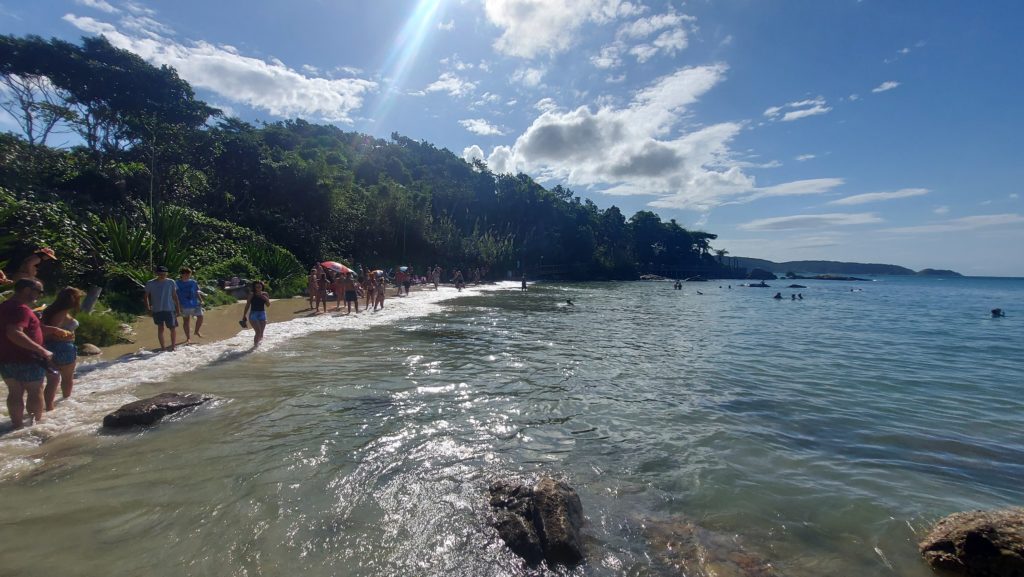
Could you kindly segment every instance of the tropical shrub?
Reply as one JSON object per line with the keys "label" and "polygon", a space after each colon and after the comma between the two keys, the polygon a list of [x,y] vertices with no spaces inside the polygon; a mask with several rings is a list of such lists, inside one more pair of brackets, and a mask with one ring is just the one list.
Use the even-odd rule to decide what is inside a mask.
{"label": "tropical shrub", "polygon": [[103,347],[123,342],[127,342],[124,333],[122,320],[116,316],[105,312],[86,313],[82,312],[74,316],[81,323],[76,332],[76,345],[88,343]]}

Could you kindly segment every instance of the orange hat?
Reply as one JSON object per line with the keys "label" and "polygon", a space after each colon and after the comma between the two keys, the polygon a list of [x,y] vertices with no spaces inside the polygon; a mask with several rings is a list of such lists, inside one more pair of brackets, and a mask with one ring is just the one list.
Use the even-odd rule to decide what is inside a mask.
{"label": "orange hat", "polygon": [[51,248],[47,247],[43,247],[37,249],[33,254],[41,255],[45,256],[55,261],[58,260],[54,252]]}

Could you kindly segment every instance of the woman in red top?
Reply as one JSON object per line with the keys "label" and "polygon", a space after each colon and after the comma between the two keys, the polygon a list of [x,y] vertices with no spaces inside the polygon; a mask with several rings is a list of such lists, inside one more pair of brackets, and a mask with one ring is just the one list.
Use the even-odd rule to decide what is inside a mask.
{"label": "woman in red top", "polygon": [[43,384],[46,368],[52,364],[53,353],[44,347],[42,325],[30,307],[43,292],[42,284],[33,278],[22,278],[15,282],[15,293],[10,299],[0,304],[0,373],[8,389],[7,406],[14,429],[23,428],[26,405],[36,424],[42,422],[44,413]]}

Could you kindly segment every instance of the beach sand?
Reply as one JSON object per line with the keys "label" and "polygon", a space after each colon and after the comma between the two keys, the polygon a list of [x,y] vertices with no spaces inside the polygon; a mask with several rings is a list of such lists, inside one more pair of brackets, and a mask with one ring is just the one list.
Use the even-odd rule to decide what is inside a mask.
{"label": "beach sand", "polygon": [[[234,337],[242,330],[238,323],[244,309],[244,300],[233,304],[221,306],[204,311],[204,321],[201,331],[204,337],[192,337],[190,345],[184,345],[184,332],[180,316],[177,330],[179,346],[199,346]],[[139,316],[132,325],[131,343],[124,343],[101,348],[102,354],[94,358],[105,361],[112,360],[144,350],[157,350],[159,346],[156,327],[150,316]],[[310,317],[315,315],[310,309],[306,297],[295,297],[286,299],[273,299],[268,310],[268,323],[284,322],[300,317]],[[395,296],[395,287],[387,287],[387,299],[404,298]],[[334,314],[335,301],[328,301],[328,314]],[[165,329],[166,344],[170,344],[170,333]],[[412,286],[412,292],[423,290],[423,286]],[[360,298],[360,310],[363,310],[364,299]],[[192,326],[194,331],[195,320],[193,317]]]}

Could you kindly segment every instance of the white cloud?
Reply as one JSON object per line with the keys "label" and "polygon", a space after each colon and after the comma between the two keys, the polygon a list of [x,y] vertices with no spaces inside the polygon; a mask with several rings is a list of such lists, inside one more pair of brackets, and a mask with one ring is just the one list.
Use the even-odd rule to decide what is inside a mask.
{"label": "white cloud", "polygon": [[1009,196],[1010,199],[1017,199],[1019,198],[1019,194],[1017,193],[1010,193]]}
{"label": "white cloud", "polygon": [[567,50],[579,36],[578,31],[587,22],[605,23],[617,18],[639,14],[644,9],[637,5],[619,0],[484,0],[485,13],[488,20],[503,31],[493,46],[497,51],[507,55],[532,58],[545,53],[554,54]]}
{"label": "white cloud", "polygon": [[879,93],[891,90],[897,88],[901,84],[896,81],[887,81],[872,89],[872,93]]}
{"label": "white cloud", "polygon": [[454,97],[461,97],[472,93],[476,87],[475,83],[465,80],[450,72],[445,72],[440,75],[438,80],[432,83],[425,88],[425,92],[445,92]]}
{"label": "white cloud", "polygon": [[477,145],[472,145],[463,149],[463,154],[462,158],[467,162],[472,163],[473,160],[484,160],[485,158],[483,150]]}
{"label": "white cloud", "polygon": [[[310,116],[330,121],[349,122],[351,112],[361,107],[365,94],[378,88],[375,82],[359,79],[332,79],[306,76],[282,64],[244,56],[231,49],[201,41],[183,44],[154,32],[137,36],[123,32],[113,25],[90,18],[67,14],[63,19],[81,30],[93,34],[102,34],[115,46],[136,53],[150,63],[174,67],[183,78],[195,86],[209,90],[230,101],[243,103],[281,117]],[[153,11],[137,5],[130,5],[129,9],[140,15],[151,15]]]}
{"label": "white cloud", "polygon": [[944,205],[936,207],[934,210],[933,208],[933,213],[938,215],[942,215],[947,214],[950,210],[951,209],[947,206]]}
{"label": "white cloud", "polygon": [[512,81],[519,82],[528,87],[536,87],[540,84],[546,72],[546,70],[539,68],[526,68],[522,68],[515,71],[512,76]]}
{"label": "white cloud", "polygon": [[513,173],[518,172],[517,164],[514,151],[510,147],[504,146],[496,146],[487,159],[487,165],[494,174]]}
{"label": "white cloud", "polygon": [[932,224],[892,228],[883,230],[886,232],[912,234],[951,232],[986,229],[996,227],[1019,225],[1024,224],[1024,217],[1015,213],[1005,213],[1003,214],[980,215],[958,218]]}
{"label": "white cloud", "polygon": [[77,4],[112,14],[119,13],[119,10],[104,0],[75,0]]}
{"label": "white cloud", "polygon": [[803,154],[795,157],[795,160],[802,162],[816,158],[816,154]]}
{"label": "white cloud", "polygon": [[590,57],[591,63],[596,67],[600,69],[606,69],[618,67],[622,64],[621,54],[624,49],[624,44],[620,42],[615,42],[601,48],[599,55]]}
{"label": "white cloud", "polygon": [[856,101],[860,99],[860,98],[859,94],[854,93],[850,95],[846,98],[850,101]]}
{"label": "white cloud", "polygon": [[792,102],[779,106],[770,107],[764,111],[763,115],[768,118],[785,122],[792,121],[811,116],[826,114],[832,110],[821,96],[815,98]]}
{"label": "white cloud", "polygon": [[659,31],[669,28],[675,29],[681,26],[684,22],[696,20],[689,16],[678,14],[674,12],[668,12],[668,13],[641,18],[621,27],[618,32],[618,36],[625,38],[645,38]]}
{"label": "white cloud", "polygon": [[879,223],[883,220],[872,213],[830,213],[823,214],[799,215],[759,219],[738,225],[738,229],[756,231],[784,231],[814,229],[823,229],[835,227]]}
{"label": "white cloud", "polygon": [[923,188],[907,188],[892,192],[881,192],[860,194],[846,197],[829,202],[828,204],[843,205],[858,205],[873,202],[904,198],[919,196],[928,194],[930,190]]}
{"label": "white cloud", "polygon": [[491,124],[484,119],[465,119],[459,121],[459,124],[465,128],[470,132],[480,135],[490,136],[491,135],[504,135],[505,133],[498,127]]}
{"label": "white cloud", "polygon": [[617,107],[609,99],[595,109],[584,106],[571,110],[550,107],[555,103],[544,100],[537,103],[542,112],[516,141],[513,148],[499,152],[502,161],[542,179],[556,178],[574,185],[588,186],[610,195],[651,195],[656,197],[650,205],[660,207],[706,209],[726,203],[773,196],[824,192],[842,183],[841,179],[820,179],[758,189],[754,178],[744,173],[742,163],[733,158],[728,144],[742,129],[742,124],[729,122],[706,126],[687,132],[680,129],[689,107],[724,78],[726,70],[724,64],[681,69],[662,77],[636,93],[629,104]]}
{"label": "white cloud", "polygon": [[447,22],[439,22],[437,26],[438,29],[444,31],[449,31],[453,30],[455,26],[454,19],[451,19]]}
{"label": "white cloud", "polygon": [[534,108],[542,112],[547,112],[556,110],[559,108],[555,100],[549,97],[546,97],[535,103]]}
{"label": "white cloud", "polygon": [[[618,31],[614,42],[602,47],[600,55],[590,59],[597,68],[605,69],[622,66],[620,55],[625,52],[633,56],[641,63],[646,62],[660,53],[674,55],[688,46],[688,37],[683,23],[694,21],[693,17],[669,12],[669,13],[644,17],[622,26]],[[627,48],[627,41],[645,39],[642,43]],[[654,34],[658,34],[652,41],[646,41],[646,39]]]}
{"label": "white cloud", "polygon": [[308,64],[304,64],[300,67],[305,73],[316,75],[320,73],[319,69],[312,65]]}

